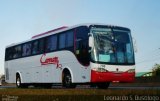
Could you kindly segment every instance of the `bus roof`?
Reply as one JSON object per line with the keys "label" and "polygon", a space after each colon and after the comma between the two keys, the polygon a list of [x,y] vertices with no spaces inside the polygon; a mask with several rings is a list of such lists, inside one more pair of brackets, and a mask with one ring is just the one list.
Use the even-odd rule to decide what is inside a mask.
{"label": "bus roof", "polygon": [[63,26],[58,28],[45,32],[45,33],[38,34],[32,37],[31,39],[32,39],[42,36],[51,32],[53,32],[60,31],[60,30],[68,28],[67,26]]}
{"label": "bus roof", "polygon": [[[13,43],[7,46],[6,47],[6,48],[14,46],[20,44],[34,40],[48,36],[53,34],[65,31],[69,30],[73,28],[75,28],[81,26],[88,26],[89,27],[91,25],[101,25],[113,27],[119,27],[121,26],[110,25],[106,24],[94,23],[86,23],[82,24],[78,24],[70,27],[65,26],[51,30],[40,34],[34,36],[30,39],[22,42],[17,43]],[[127,27],[120,27],[122,28],[126,28]]]}

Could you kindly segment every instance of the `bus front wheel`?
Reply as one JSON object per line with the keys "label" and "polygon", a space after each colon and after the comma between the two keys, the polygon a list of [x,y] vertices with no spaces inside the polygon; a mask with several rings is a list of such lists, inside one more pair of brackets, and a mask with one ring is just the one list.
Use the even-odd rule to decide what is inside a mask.
{"label": "bus front wheel", "polygon": [[108,82],[104,82],[106,83],[98,83],[97,86],[99,89],[107,89],[109,87],[110,83]]}

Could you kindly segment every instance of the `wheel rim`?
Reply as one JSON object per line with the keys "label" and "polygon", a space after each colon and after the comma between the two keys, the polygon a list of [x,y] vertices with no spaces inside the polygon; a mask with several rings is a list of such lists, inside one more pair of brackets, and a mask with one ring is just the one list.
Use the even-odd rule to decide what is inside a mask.
{"label": "wheel rim", "polygon": [[17,78],[17,83],[16,81],[18,88],[20,85],[20,78]]}
{"label": "wheel rim", "polygon": [[71,84],[71,77],[68,75],[67,74],[65,81],[66,84],[69,85]]}

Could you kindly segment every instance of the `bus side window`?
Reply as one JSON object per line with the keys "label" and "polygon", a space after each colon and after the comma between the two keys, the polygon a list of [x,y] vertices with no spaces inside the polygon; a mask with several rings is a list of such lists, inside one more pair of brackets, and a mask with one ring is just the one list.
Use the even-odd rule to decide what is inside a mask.
{"label": "bus side window", "polygon": [[13,53],[12,49],[13,51],[13,47],[9,47],[11,48],[7,48],[6,51],[5,60],[8,61],[6,60],[11,60],[13,57]]}
{"label": "bus side window", "polygon": [[53,51],[57,49],[57,35],[53,35],[46,38],[46,48],[45,52],[49,52]]}
{"label": "bus side window", "polygon": [[22,50],[23,48],[22,56],[27,56],[31,55],[31,43],[27,43],[23,45]]}
{"label": "bus side window", "polygon": [[38,46],[38,40],[37,40],[33,42],[32,45],[32,54],[35,55],[33,54],[38,54],[39,53]]}
{"label": "bus side window", "polygon": [[39,45],[38,50],[39,48],[39,53],[43,53],[44,51],[44,38],[39,40]]}
{"label": "bus side window", "polygon": [[66,47],[72,47],[73,45],[73,31],[70,31],[66,32]]}
{"label": "bus side window", "polygon": [[20,46],[15,46],[12,51],[13,51],[13,58],[17,58],[21,57],[21,46],[19,45]]}
{"label": "bus side window", "polygon": [[33,41],[32,46],[32,55],[43,53],[44,49],[44,39],[38,39],[40,40]]}
{"label": "bus side window", "polygon": [[70,31],[67,31],[59,35],[59,49],[61,49],[65,48],[71,50],[73,50],[73,45],[74,41],[73,43],[74,39],[73,34],[73,30],[68,30]]}
{"label": "bus side window", "polygon": [[65,45],[66,41],[65,43],[66,37],[65,33],[63,33],[59,35],[59,49],[65,48]]}

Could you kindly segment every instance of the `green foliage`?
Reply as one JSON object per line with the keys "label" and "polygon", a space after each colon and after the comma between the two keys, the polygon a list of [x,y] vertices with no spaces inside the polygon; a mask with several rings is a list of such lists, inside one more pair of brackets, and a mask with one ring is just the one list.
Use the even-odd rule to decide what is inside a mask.
{"label": "green foliage", "polygon": [[155,64],[152,69],[153,75],[154,76],[160,76],[160,64]]}

